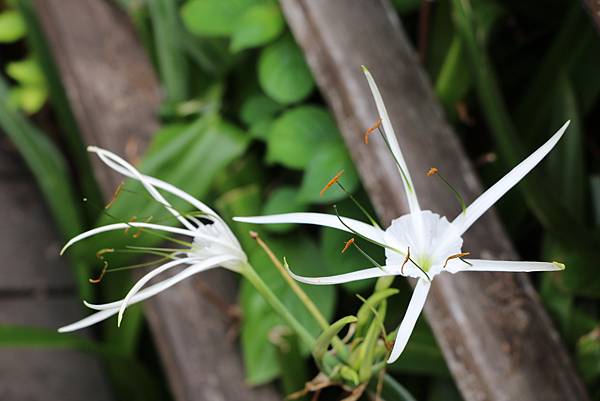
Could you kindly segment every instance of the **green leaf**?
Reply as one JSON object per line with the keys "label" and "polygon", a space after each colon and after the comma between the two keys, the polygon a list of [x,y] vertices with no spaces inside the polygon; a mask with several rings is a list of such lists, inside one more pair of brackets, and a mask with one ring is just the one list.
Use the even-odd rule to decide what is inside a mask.
{"label": "green leaf", "polygon": [[276,3],[267,3],[263,4],[258,4],[250,8],[242,15],[232,33],[232,39],[230,47],[234,53],[243,49],[255,47],[264,45],[270,42],[280,35],[285,26],[283,17],[279,8]]}
{"label": "green leaf", "polygon": [[45,85],[46,81],[42,71],[39,65],[35,59],[31,57],[20,61],[14,61],[7,64],[6,69],[7,75],[22,85]]}
{"label": "green leaf", "polygon": [[262,50],[259,61],[258,68],[259,83],[266,94],[282,104],[286,104],[298,102],[306,98],[314,90],[314,82],[310,71],[307,66],[302,52],[290,35],[286,35],[263,50]]}
{"label": "green leaf", "polygon": [[302,169],[307,167],[317,149],[337,144],[341,141],[337,128],[334,122],[327,111],[321,106],[300,106],[285,112],[273,124],[268,140],[267,162],[277,162],[291,169]]}
{"label": "green leaf", "polygon": [[10,90],[11,105],[12,104],[18,107],[28,114],[33,114],[39,111],[43,106],[48,96],[48,92],[45,87],[31,86],[25,86],[21,87],[16,87]]}
{"label": "green leaf", "polygon": [[19,40],[25,36],[26,30],[26,26],[24,21],[21,15],[17,11],[13,10],[8,10],[0,13],[0,43],[10,43]]}
{"label": "green leaf", "polygon": [[254,4],[254,0],[192,0],[186,2],[181,9],[181,15],[185,26],[191,33],[202,36],[218,37],[221,36],[229,36],[237,27],[240,19],[244,14],[248,8]]}
{"label": "green leaf", "polygon": [[[285,186],[276,189],[271,194],[262,211],[263,216],[264,215],[305,211],[307,208],[305,204],[298,201],[298,191],[295,187]],[[283,233],[289,231],[296,226],[292,224],[274,224],[270,225],[266,225],[264,228],[275,233]]]}
{"label": "green leaf", "polygon": [[246,124],[250,126],[254,124],[268,119],[272,119],[275,115],[277,113],[282,110],[283,106],[263,94],[256,94],[246,99],[243,104],[240,111],[240,119]]}
{"label": "green leaf", "polygon": [[359,184],[357,173],[345,147],[342,142],[336,142],[318,149],[308,164],[305,171],[298,196],[300,201],[310,203],[326,204],[344,199],[348,196],[342,189],[335,185],[321,195],[320,192],[329,181],[339,172],[343,170],[345,172],[340,179],[340,182],[348,192],[353,193],[357,188]]}

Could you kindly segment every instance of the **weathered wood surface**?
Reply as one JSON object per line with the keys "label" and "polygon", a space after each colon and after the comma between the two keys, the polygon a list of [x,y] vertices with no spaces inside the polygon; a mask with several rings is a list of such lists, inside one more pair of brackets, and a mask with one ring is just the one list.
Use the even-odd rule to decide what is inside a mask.
{"label": "weathered wood surface", "polygon": [[[82,317],[81,303],[77,296],[71,271],[64,261],[59,258],[58,251],[61,242],[56,232],[52,229],[53,223],[33,179],[15,151],[9,151],[0,145],[0,222],[0,254],[4,256],[0,267],[0,324],[46,327],[54,329],[68,321],[74,321]],[[75,351],[63,350],[16,348],[1,347],[0,352],[0,399],[10,401],[33,401],[37,400],[58,401],[108,401],[113,399],[110,389],[99,363],[92,355]]]}
{"label": "weathered wood surface", "polygon": [[[51,46],[78,123],[86,143],[110,149],[135,162],[158,127],[156,115],[160,99],[159,85],[151,66],[126,17],[106,0],[36,0],[35,4]],[[224,271],[217,271],[179,283],[176,287],[145,302],[144,307],[174,395],[178,401],[274,400],[279,398],[272,387],[251,389],[245,384],[241,357],[234,343],[224,337],[231,323],[213,304],[202,296],[195,283],[200,280],[222,296],[224,301],[233,304],[236,300],[235,278]],[[108,199],[122,178],[97,162],[94,170]]]}
{"label": "weathered wood surface", "polygon": [[[423,207],[453,218],[457,213],[457,202],[444,186],[424,175],[431,166],[439,167],[469,202],[483,191],[474,169],[447,122],[395,12],[387,0],[282,0],[283,9],[298,42],[302,46],[322,92],[331,107],[374,206],[385,223],[408,211],[399,174],[381,139],[372,140],[367,147],[362,142],[362,132],[375,122],[377,114],[366,82],[360,70],[361,63],[368,66],[380,87]],[[435,279],[426,308],[426,314],[459,388],[467,401],[561,401],[590,400],[557,333],[526,276],[506,273],[463,273],[458,275],[443,275]],[[517,255],[494,212],[490,211],[468,231],[464,248],[483,258],[516,259]]]}

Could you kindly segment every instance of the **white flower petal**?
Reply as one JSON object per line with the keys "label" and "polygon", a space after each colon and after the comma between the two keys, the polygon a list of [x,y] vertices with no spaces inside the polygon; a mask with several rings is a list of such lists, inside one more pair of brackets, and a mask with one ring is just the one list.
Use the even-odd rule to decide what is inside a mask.
{"label": "white flower petal", "polygon": [[109,309],[98,312],[88,316],[76,322],[58,329],[58,333],[64,333],[76,331],[93,325],[104,320],[105,320],[118,313],[118,308],[114,309]]}
{"label": "white flower petal", "polygon": [[398,329],[395,342],[390,356],[387,363],[392,363],[396,361],[403,351],[413,331],[415,325],[420,315],[426,301],[431,284],[428,280],[423,279],[419,279],[414,290],[405,315]]}
{"label": "white flower petal", "polygon": [[117,326],[120,326],[124,312],[132,298],[132,297],[136,295],[141,288],[153,278],[162,273],[174,267],[191,261],[191,258],[180,258],[168,262],[152,270],[138,280],[132,287],[122,301],[119,311],[118,315]]}
{"label": "white flower petal", "polygon": [[410,212],[416,212],[420,211],[420,208],[417,197],[411,177],[399,145],[380,92],[371,74],[365,66],[361,66],[366,77],[380,117],[382,122],[384,134],[389,144],[394,157],[400,166],[401,168],[402,181],[407,195]]}
{"label": "white flower petal", "polygon": [[564,264],[556,262],[542,262],[520,261],[505,261],[493,260],[471,259],[463,259],[467,262],[471,264],[471,265],[459,260],[450,261],[447,266],[446,270],[453,273],[461,271],[478,271],[501,272],[528,272],[551,271],[560,271],[565,269]]}
{"label": "white flower petal", "polygon": [[[155,187],[163,190],[172,194],[189,203],[198,210],[214,217],[218,216],[214,210],[188,193],[176,187],[169,183],[153,177],[139,173],[146,182]],[[108,159],[103,159],[103,162],[111,168],[121,174],[127,177],[138,179],[138,176],[133,175],[130,171],[122,167],[118,164]]]}
{"label": "white flower petal", "polygon": [[382,266],[381,268],[377,267],[360,270],[354,272],[331,276],[317,277],[311,277],[301,276],[294,273],[288,268],[288,272],[292,278],[303,283],[315,285],[329,285],[338,284],[373,278],[393,275],[397,274],[386,269],[386,266]]}
{"label": "white flower petal", "polygon": [[[198,273],[218,266],[222,263],[229,261],[231,257],[220,256],[210,260],[206,260],[207,263],[197,264],[192,265],[173,276],[149,287],[139,292],[130,300],[129,305],[135,304],[151,297],[163,291],[193,275]],[[79,321],[61,328],[58,331],[62,333],[79,330],[105,320],[118,313],[122,301],[118,301],[110,304],[95,305],[86,303],[86,305],[99,311]]]}
{"label": "white flower petal", "polygon": [[[191,265],[180,272],[158,283],[152,285],[140,291],[134,296],[132,298],[129,303],[131,305],[153,296],[192,275],[205,270],[219,266],[224,263],[235,259],[229,256],[221,255],[223,256],[217,256],[207,259],[201,263]],[[116,309],[118,310],[122,304],[123,300],[102,304],[92,304],[84,301],[84,304],[91,309],[97,310]]]}
{"label": "white flower petal", "polygon": [[189,230],[180,228],[155,224],[140,222],[131,222],[129,223],[117,223],[98,227],[80,234],[71,239],[65,244],[60,253],[61,255],[72,245],[82,240],[98,234],[110,231],[126,229],[133,227],[140,228],[145,228],[179,234],[196,238],[197,234]]}
{"label": "white flower petal", "polygon": [[101,160],[110,167],[120,166],[119,172],[124,171],[128,172],[127,176],[134,178],[140,182],[151,196],[158,202],[161,204],[188,229],[193,229],[194,227],[188,220],[172,207],[172,206],[145,178],[135,167],[117,155],[107,150],[93,146],[89,146],[87,150],[98,155]]}
{"label": "white flower petal", "polygon": [[466,213],[462,213],[456,217],[452,224],[456,226],[459,231],[460,236],[484,213],[491,207],[507,192],[515,185],[537,165],[554,147],[561,138],[571,121],[567,121],[549,140],[496,183],[481,195],[470,205],[466,208]]}
{"label": "white flower petal", "polygon": [[[352,231],[342,224],[336,215],[332,215],[320,213],[289,213],[264,216],[235,217],[232,220],[245,223],[262,224],[281,224],[285,223],[306,224],[322,226],[334,228],[345,231],[350,232]],[[372,240],[379,243],[384,243],[383,235],[385,231],[360,221],[345,217],[340,217],[346,225],[359,234]]]}

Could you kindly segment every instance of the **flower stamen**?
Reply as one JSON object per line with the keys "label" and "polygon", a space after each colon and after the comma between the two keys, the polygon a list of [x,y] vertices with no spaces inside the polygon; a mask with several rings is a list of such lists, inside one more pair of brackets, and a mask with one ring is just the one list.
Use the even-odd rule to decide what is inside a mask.
{"label": "flower stamen", "polygon": [[462,212],[464,215],[466,212],[466,205],[462,196],[455,187],[451,185],[447,179],[440,173],[438,168],[432,166],[426,174],[429,177],[436,175],[440,178],[445,185],[450,189],[461,206]]}
{"label": "flower stamen", "polygon": [[407,253],[404,261],[401,267],[401,273],[404,274],[404,268],[406,264],[410,259],[410,247],[407,248]]}
{"label": "flower stamen", "polygon": [[341,252],[342,254],[346,252],[353,243],[354,245],[355,239],[356,238],[352,238],[347,241],[346,241],[344,246]]}
{"label": "flower stamen", "polygon": [[340,178],[343,174],[344,172],[344,170],[340,170],[323,188],[320,192],[320,196],[323,196],[324,193],[335,184],[338,183],[338,182]]}
{"label": "flower stamen", "polygon": [[108,262],[104,260],[103,259],[103,264],[104,264],[103,268],[100,274],[97,278],[89,278],[88,281],[92,284],[97,284],[101,282],[106,273],[108,269]]}
{"label": "flower stamen", "polygon": [[364,143],[368,145],[369,142],[368,141],[369,136],[376,130],[379,129],[382,123],[382,119],[380,117],[373,126],[367,129],[364,135]]}
{"label": "flower stamen", "polygon": [[448,261],[454,259],[459,259],[468,264],[471,265],[470,263],[463,260],[462,258],[466,256],[470,255],[470,252],[464,252],[456,254],[455,254],[448,257],[447,258],[444,263],[443,268],[446,268]]}
{"label": "flower stamen", "polygon": [[121,182],[117,187],[114,193],[113,194],[111,199],[108,204],[106,204],[104,208],[105,210],[110,209],[115,202],[119,196],[124,186],[124,182]]}

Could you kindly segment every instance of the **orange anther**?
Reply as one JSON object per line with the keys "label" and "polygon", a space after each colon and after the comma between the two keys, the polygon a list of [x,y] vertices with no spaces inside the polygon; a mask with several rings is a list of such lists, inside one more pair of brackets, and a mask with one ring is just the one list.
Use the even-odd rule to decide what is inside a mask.
{"label": "orange anther", "polygon": [[440,171],[435,167],[431,167],[433,168],[430,168],[426,175],[429,177],[430,177],[438,173]]}
{"label": "orange anther", "polygon": [[324,196],[322,195],[332,186],[339,181],[340,177],[343,175],[344,171],[345,170],[341,170],[328,182],[320,192],[320,196]]}
{"label": "orange anther", "polygon": [[380,117],[373,126],[367,129],[364,135],[364,140],[365,144],[368,144],[368,137],[376,130],[380,128],[382,121]]}
{"label": "orange anther", "polygon": [[355,241],[355,240],[356,239],[352,238],[345,242],[345,243],[344,247],[341,252],[341,253],[345,253],[349,248]]}
{"label": "orange anther", "polygon": [[465,253],[460,253],[449,256],[446,260],[443,266],[443,268],[445,268],[449,260],[453,259],[462,258],[462,257],[470,255],[470,253],[468,252],[463,252]]}

